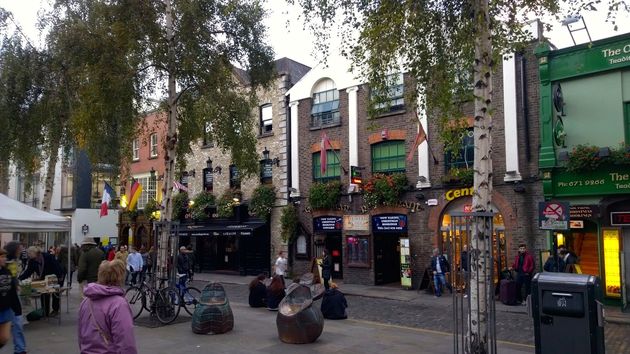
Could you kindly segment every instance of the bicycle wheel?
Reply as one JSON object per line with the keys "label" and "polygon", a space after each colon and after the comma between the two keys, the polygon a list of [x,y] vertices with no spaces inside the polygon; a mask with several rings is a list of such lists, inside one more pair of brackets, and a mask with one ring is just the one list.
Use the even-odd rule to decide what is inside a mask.
{"label": "bicycle wheel", "polygon": [[133,318],[136,319],[142,312],[146,304],[146,296],[142,290],[143,289],[133,286],[129,288],[125,293],[125,297],[131,308]]}
{"label": "bicycle wheel", "polygon": [[155,312],[158,319],[162,324],[169,324],[174,321],[177,317],[179,313],[180,309],[179,300],[180,300],[179,295],[176,289],[171,287],[169,287],[159,290],[155,297]]}
{"label": "bicycle wheel", "polygon": [[201,296],[201,291],[194,287],[187,287],[184,291],[182,296],[184,308],[188,314],[192,316]]}

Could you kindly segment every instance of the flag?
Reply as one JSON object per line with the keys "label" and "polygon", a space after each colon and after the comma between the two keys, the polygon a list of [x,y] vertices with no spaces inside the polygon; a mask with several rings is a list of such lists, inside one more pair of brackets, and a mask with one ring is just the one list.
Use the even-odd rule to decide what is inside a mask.
{"label": "flag", "polygon": [[128,195],[129,204],[128,206],[128,210],[131,211],[135,209],[138,200],[142,192],[142,187],[138,181],[134,179]]}
{"label": "flag", "polygon": [[175,180],[173,182],[173,191],[175,191],[179,190],[187,192],[188,190],[188,188],[186,186],[179,182]]}
{"label": "flag", "polygon": [[426,134],[421,123],[419,121],[418,123],[419,129],[414,141],[414,142],[408,154],[407,159],[408,162],[411,162],[415,153],[415,152],[420,144],[426,140]]}
{"label": "flag", "polygon": [[100,217],[108,215],[108,207],[112,197],[114,193],[113,189],[108,185],[110,184],[105,183],[101,202]]}
{"label": "flag", "polygon": [[321,136],[320,151],[320,168],[321,176],[324,176],[326,172],[327,162],[327,152],[328,148],[332,149],[332,145],[326,133],[322,132]]}

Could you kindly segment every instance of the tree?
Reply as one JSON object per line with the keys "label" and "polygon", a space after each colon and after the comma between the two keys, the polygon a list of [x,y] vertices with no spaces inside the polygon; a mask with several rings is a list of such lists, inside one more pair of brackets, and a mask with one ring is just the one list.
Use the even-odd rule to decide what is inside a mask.
{"label": "tree", "polygon": [[[210,134],[215,143],[231,154],[233,162],[245,176],[256,173],[258,169],[251,109],[256,105],[255,90],[271,82],[273,52],[265,42],[265,29],[259,20],[266,15],[258,0],[235,1],[231,0],[151,0],[145,1],[57,0],[46,21],[50,29],[48,40],[51,54],[59,58],[68,79],[67,86],[72,105],[69,120],[70,130],[78,146],[86,150],[92,160],[117,166],[129,154],[134,128],[147,101],[160,92],[166,97],[161,107],[166,111],[168,131],[164,143],[165,148],[164,209],[160,220],[169,226],[173,211],[171,193],[179,156],[190,149],[189,144],[203,135],[206,126],[212,127]],[[164,277],[167,267],[169,229],[164,226],[159,239],[158,269]],[[246,89],[235,77],[236,65],[244,68],[248,74]]]}
{"label": "tree", "polygon": [[[474,101],[474,180],[473,211],[483,213],[490,210],[492,187],[491,131],[492,127],[493,70],[503,54],[516,51],[528,37],[523,13],[539,17],[545,14],[559,14],[559,2],[552,0],[491,1],[487,0],[458,1],[430,0],[426,1],[408,0],[353,1],[337,0],[287,0],[301,5],[308,26],[318,39],[316,43],[318,51],[327,55],[330,35],[336,22],[342,42],[342,54],[351,59],[354,68],[370,85],[377,104],[387,102],[387,89],[391,73],[406,70],[415,80],[415,90],[405,102],[419,102],[419,110],[429,112],[429,117],[436,118],[440,129],[449,124],[449,117],[463,117],[464,102]],[[486,249],[484,241],[490,237],[490,216],[473,218],[471,241],[471,325],[466,334],[466,353],[484,353],[488,351],[488,339],[485,335],[488,324],[487,285],[493,280],[478,276],[489,266],[490,250]],[[574,11],[594,4],[573,0],[565,3]],[[618,8],[620,2],[610,0]]]}

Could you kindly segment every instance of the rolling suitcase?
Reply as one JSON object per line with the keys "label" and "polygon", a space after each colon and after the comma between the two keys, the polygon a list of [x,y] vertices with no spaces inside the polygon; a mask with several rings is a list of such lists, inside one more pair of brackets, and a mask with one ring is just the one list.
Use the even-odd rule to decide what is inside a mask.
{"label": "rolling suitcase", "polygon": [[508,305],[516,305],[517,301],[517,289],[516,282],[511,279],[502,279],[500,283],[500,300],[503,304]]}

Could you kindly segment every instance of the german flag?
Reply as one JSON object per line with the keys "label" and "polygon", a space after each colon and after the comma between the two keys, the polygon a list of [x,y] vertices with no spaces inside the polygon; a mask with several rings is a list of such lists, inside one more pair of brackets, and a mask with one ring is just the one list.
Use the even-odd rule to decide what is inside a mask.
{"label": "german flag", "polygon": [[142,192],[142,187],[137,180],[134,179],[128,195],[127,198],[129,201],[128,210],[131,211],[135,209],[137,205],[137,202]]}

